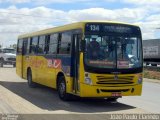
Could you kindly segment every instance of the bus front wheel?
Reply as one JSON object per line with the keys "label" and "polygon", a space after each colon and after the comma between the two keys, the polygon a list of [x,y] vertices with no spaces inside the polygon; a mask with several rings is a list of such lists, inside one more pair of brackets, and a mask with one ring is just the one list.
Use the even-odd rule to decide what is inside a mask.
{"label": "bus front wheel", "polygon": [[113,97],[115,98],[107,98],[107,101],[110,102],[117,102],[118,97]]}
{"label": "bus front wheel", "polygon": [[30,88],[34,88],[36,85],[32,80],[32,73],[30,69],[27,74],[28,85]]}
{"label": "bus front wheel", "polygon": [[71,95],[67,93],[66,92],[66,84],[64,76],[60,76],[58,79],[58,92],[60,99],[61,99],[65,101],[70,100],[71,99]]}

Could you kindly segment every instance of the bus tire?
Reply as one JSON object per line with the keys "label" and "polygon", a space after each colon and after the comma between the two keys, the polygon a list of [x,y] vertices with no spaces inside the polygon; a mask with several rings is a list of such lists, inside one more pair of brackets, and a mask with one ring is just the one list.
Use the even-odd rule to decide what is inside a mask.
{"label": "bus tire", "polygon": [[37,87],[36,86],[36,82],[35,84],[32,80],[32,73],[30,69],[29,69],[27,73],[28,86],[31,88]]}
{"label": "bus tire", "polygon": [[64,101],[72,100],[70,99],[72,98],[70,94],[66,93],[66,84],[64,76],[60,76],[58,79],[58,94],[60,99]]}
{"label": "bus tire", "polygon": [[113,98],[107,98],[107,101],[110,102],[117,102],[118,97],[117,99],[117,97]]}

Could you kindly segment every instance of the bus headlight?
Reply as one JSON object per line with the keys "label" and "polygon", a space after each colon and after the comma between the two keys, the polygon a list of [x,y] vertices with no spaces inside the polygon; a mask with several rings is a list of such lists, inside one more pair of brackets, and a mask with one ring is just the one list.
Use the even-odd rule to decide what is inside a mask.
{"label": "bus headlight", "polygon": [[140,84],[142,84],[143,79],[141,75],[138,79],[137,83]]}
{"label": "bus headlight", "polygon": [[91,85],[92,85],[92,81],[89,77],[85,77],[85,83]]}

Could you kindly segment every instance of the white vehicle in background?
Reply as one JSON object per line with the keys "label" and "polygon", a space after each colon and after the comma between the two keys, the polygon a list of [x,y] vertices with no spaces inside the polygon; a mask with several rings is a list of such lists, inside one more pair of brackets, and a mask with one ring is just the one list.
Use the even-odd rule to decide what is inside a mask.
{"label": "white vehicle in background", "polygon": [[1,48],[0,51],[0,67],[4,67],[2,66],[6,64],[7,65],[8,64],[13,65],[14,68],[16,65],[16,50],[11,48]]}

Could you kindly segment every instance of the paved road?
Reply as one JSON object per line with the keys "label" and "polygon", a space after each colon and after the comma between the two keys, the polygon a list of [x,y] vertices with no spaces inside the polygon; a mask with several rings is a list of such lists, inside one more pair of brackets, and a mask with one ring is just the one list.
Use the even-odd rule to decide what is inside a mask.
{"label": "paved road", "polygon": [[159,102],[160,96],[159,92],[160,90],[160,84],[156,83],[144,82],[143,95],[139,97],[125,97],[118,100],[118,103],[110,103],[103,100],[88,100],[88,99],[69,102],[64,102],[59,99],[56,91],[52,89],[45,87],[32,88],[28,88],[26,81],[18,77],[15,73],[15,68],[7,67],[5,68],[0,68],[0,113],[39,113],[37,114],[44,113],[52,113],[57,114],[55,113],[71,114],[71,113],[75,114],[89,113],[93,114],[106,113],[156,113],[154,112],[160,113],[160,100]]}
{"label": "paved road", "polygon": [[[143,87],[142,96],[138,97],[137,96],[135,97],[124,97],[118,101],[129,105],[132,105],[136,107],[140,108],[152,113],[160,113],[160,83],[149,82],[144,82]],[[145,81],[145,79],[143,80]]]}

